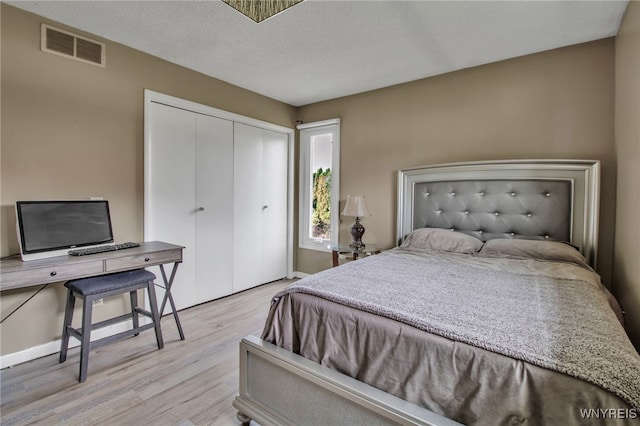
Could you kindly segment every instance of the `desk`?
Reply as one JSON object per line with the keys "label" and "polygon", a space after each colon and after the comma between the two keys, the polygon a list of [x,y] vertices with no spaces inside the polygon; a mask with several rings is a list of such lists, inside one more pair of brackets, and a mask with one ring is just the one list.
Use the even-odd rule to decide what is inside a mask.
{"label": "desk", "polygon": [[[165,290],[166,290],[159,311],[161,315],[164,311],[165,305],[169,301],[182,341],[185,338],[179,320],[171,292],[171,288],[178,266],[182,261],[182,252],[184,247],[159,241],[142,242],[139,247],[82,256],[60,256],[51,258],[27,261],[22,261],[20,255],[13,256],[0,260],[0,291],[23,288],[57,282],[102,275],[117,272],[149,267],[159,265]],[[165,271],[164,264],[173,264],[169,277]]]}

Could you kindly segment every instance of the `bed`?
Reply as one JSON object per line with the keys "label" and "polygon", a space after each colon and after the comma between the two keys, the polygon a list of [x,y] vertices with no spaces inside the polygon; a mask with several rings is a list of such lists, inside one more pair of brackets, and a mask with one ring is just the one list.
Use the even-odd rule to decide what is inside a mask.
{"label": "bed", "polygon": [[397,248],[304,278],[275,295],[262,337],[249,336],[240,343],[240,391],[233,403],[243,424],[252,419],[261,424],[418,424],[441,425],[464,424],[583,424],[587,421],[625,424],[635,420],[640,403],[640,358],[623,331],[621,309],[593,271],[597,258],[599,163],[595,161],[521,160],[448,164],[402,170],[398,173]]}

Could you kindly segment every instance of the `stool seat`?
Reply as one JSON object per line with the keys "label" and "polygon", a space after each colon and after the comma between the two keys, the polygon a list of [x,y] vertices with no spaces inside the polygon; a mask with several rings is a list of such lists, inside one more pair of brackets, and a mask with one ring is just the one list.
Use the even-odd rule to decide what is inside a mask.
{"label": "stool seat", "polygon": [[[164,345],[160,325],[160,320],[154,286],[155,275],[143,269],[138,269],[99,276],[67,281],[64,286],[68,289],[61,343],[59,363],[66,360],[70,336],[80,340],[80,364],[79,381],[83,382],[87,379],[89,353],[91,349],[105,345],[127,337],[136,336],[142,331],[153,328],[155,332],[158,349],[162,349]],[[96,300],[125,293],[129,293],[131,309],[129,313],[104,320],[97,323],[92,323],[93,304]],[[91,334],[92,330],[130,320],[133,328],[92,341]],[[77,328],[72,327],[72,322],[76,297],[83,300],[81,326]],[[138,298],[137,291],[146,288],[148,293],[150,310],[148,311],[138,306]],[[139,324],[139,314],[147,317],[152,321],[147,324]]]}
{"label": "stool seat", "polygon": [[120,289],[133,285],[145,283],[155,280],[156,276],[153,273],[143,269],[122,272],[106,275],[67,281],[64,285],[69,289],[83,296],[88,296]]}

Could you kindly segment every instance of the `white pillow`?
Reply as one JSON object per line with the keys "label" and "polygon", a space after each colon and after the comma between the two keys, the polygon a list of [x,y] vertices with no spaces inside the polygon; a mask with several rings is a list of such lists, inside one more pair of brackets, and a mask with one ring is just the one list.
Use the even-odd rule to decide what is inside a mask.
{"label": "white pillow", "polygon": [[435,228],[421,228],[414,231],[406,237],[401,247],[416,250],[432,250],[468,254],[473,254],[478,252],[481,248],[483,244],[481,240],[469,235],[445,229]]}
{"label": "white pillow", "polygon": [[566,243],[556,241],[538,240],[512,239],[493,239],[487,241],[479,252],[479,256],[494,257],[525,258],[561,262],[567,262],[590,268],[586,259],[576,248]]}

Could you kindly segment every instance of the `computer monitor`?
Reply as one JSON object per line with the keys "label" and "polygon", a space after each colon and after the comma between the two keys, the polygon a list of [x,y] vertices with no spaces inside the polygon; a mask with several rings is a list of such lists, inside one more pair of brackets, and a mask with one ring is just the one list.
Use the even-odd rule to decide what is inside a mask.
{"label": "computer monitor", "polygon": [[22,260],[32,260],[65,255],[73,248],[105,245],[114,243],[108,200],[77,200],[73,201],[16,201],[17,230]]}

